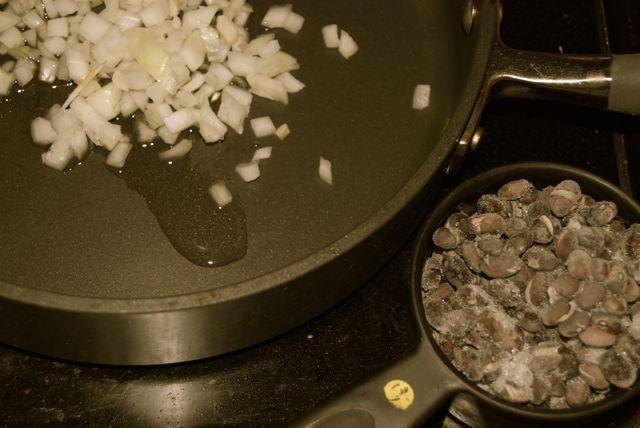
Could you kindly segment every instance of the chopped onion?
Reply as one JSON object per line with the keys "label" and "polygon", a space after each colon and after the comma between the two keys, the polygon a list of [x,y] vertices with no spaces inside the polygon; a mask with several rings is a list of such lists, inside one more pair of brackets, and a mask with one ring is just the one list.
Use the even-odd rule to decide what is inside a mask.
{"label": "chopped onion", "polygon": [[319,175],[322,180],[329,185],[333,185],[332,171],[332,167],[331,162],[320,156],[319,167]]}
{"label": "chopped onion", "polygon": [[0,95],[7,95],[11,89],[16,79],[15,74],[7,72],[3,70],[0,70]]}
{"label": "chopped onion", "polygon": [[[32,29],[36,29],[37,28],[45,23],[44,19],[35,11],[30,11],[22,17],[22,21],[28,26]],[[4,31],[2,24],[2,14],[6,12],[0,12],[0,31]]]}
{"label": "chopped onion", "polygon": [[36,66],[32,61],[24,59],[19,59],[16,63],[13,71],[20,86],[24,86],[32,80],[33,78]]}
{"label": "chopped onion", "polygon": [[284,29],[294,34],[299,33],[303,26],[305,19],[300,15],[292,11],[287,17],[283,25]]}
{"label": "chopped onion", "polygon": [[205,82],[205,78],[203,74],[198,72],[197,72],[192,75],[192,76],[191,80],[186,84],[182,87],[182,90],[189,92],[193,92],[200,88]]}
{"label": "chopped onion", "polygon": [[184,139],[169,149],[159,154],[159,159],[162,161],[172,161],[177,160],[182,158],[191,150],[192,146],[192,142],[188,139]]}
{"label": "chopped onion", "polygon": [[187,66],[191,71],[195,71],[204,63],[205,57],[205,48],[198,30],[194,30],[185,42],[180,52]]}
{"label": "chopped onion", "polygon": [[195,122],[195,117],[191,109],[181,109],[176,111],[172,114],[164,119],[164,123],[167,128],[170,132],[179,132],[184,130],[192,126]]}
{"label": "chopped onion", "polygon": [[148,27],[156,26],[164,22],[164,20],[168,18],[168,11],[165,7],[166,3],[160,0],[155,0],[143,9],[140,12],[140,16],[144,25]]}
{"label": "chopped onion", "polygon": [[36,47],[37,43],[37,33],[35,29],[31,29],[24,31],[22,34],[22,36],[28,45],[32,47]]}
{"label": "chopped onion", "polygon": [[260,138],[275,134],[276,129],[270,117],[266,116],[262,117],[256,118],[250,121],[251,126],[255,136],[258,138]]}
{"label": "chopped onion", "polygon": [[300,91],[305,88],[305,84],[301,82],[297,79],[289,72],[285,72],[277,77],[277,78],[284,86],[287,92],[292,93],[296,93]]}
{"label": "chopped onion", "polygon": [[233,74],[244,77],[251,75],[256,73],[258,68],[258,58],[253,56],[242,53],[236,52],[230,52],[228,55],[227,65]]}
{"label": "chopped onion", "polygon": [[247,80],[251,87],[251,92],[259,96],[272,100],[281,102],[288,105],[288,95],[283,83],[279,80],[270,78],[264,75],[257,74],[248,76]]}
{"label": "chopped onion", "polygon": [[230,83],[234,76],[228,68],[223,65],[219,63],[214,63],[209,69],[205,76],[205,80],[212,88],[214,92],[221,90],[227,86]]}
{"label": "chopped onion", "polygon": [[13,27],[18,24],[21,20],[21,18],[12,13],[5,11],[0,11],[0,32],[3,32]]}
{"label": "chopped onion", "polygon": [[148,73],[159,81],[164,74],[169,60],[169,56],[157,38],[151,30],[143,28],[133,28],[125,32],[128,42],[129,49],[132,55],[140,66]]}
{"label": "chopped onion", "polygon": [[31,122],[31,136],[34,143],[40,145],[48,145],[54,142],[57,137],[57,133],[53,127],[50,121],[42,117],[38,117]]}
{"label": "chopped onion", "polygon": [[271,157],[272,151],[272,147],[270,146],[266,146],[268,147],[263,147],[258,149],[255,151],[253,156],[252,161],[258,161],[268,159]]}
{"label": "chopped onion", "polygon": [[327,48],[338,48],[340,43],[338,27],[335,23],[322,27],[322,32],[324,43]]}
{"label": "chopped onion", "polygon": [[209,189],[209,193],[212,198],[220,209],[232,202],[233,198],[231,193],[223,181],[218,181],[211,185]]}
{"label": "chopped onion", "polygon": [[275,35],[272,33],[268,33],[259,36],[250,41],[244,48],[243,52],[248,55],[259,55],[267,45],[267,44],[275,39]]}
{"label": "chopped onion", "polygon": [[89,64],[86,58],[82,52],[74,48],[71,48],[66,50],[66,62],[69,73],[70,78],[76,82],[81,82],[89,72]]}
{"label": "chopped onion", "polygon": [[72,0],[53,0],[54,6],[61,17],[62,16],[66,16],[74,14],[77,10],[76,3]]}
{"label": "chopped onion", "polygon": [[169,145],[171,145],[175,144],[179,135],[179,133],[173,133],[169,131],[166,127],[167,126],[162,126],[156,130],[159,137],[163,140],[163,142]]}
{"label": "chopped onion", "polygon": [[132,144],[125,142],[119,142],[116,146],[110,153],[106,160],[106,164],[115,168],[119,169],[124,167],[127,158],[129,154],[132,149]]}
{"label": "chopped onion", "polygon": [[69,141],[69,145],[73,152],[75,157],[79,160],[81,160],[86,156],[89,151],[90,147],[87,137],[84,131],[80,128],[67,128],[61,133],[61,137]]}
{"label": "chopped onion", "polygon": [[105,86],[88,96],[87,99],[88,104],[98,113],[107,120],[115,119],[120,112],[120,101],[122,92],[111,83]]}
{"label": "chopped onion", "polygon": [[249,113],[248,108],[242,104],[233,96],[229,90],[232,87],[227,87],[222,93],[220,106],[218,112],[218,118],[235,130],[238,134],[242,134],[244,129],[244,123]]}
{"label": "chopped onion", "polygon": [[137,137],[138,135],[137,141],[144,143],[149,142],[155,139],[157,135],[155,130],[151,129],[144,121],[140,120],[136,121],[136,125]]}
{"label": "chopped onion", "polygon": [[288,125],[289,124],[283,123],[285,124],[280,125],[276,131],[275,134],[280,140],[284,140],[290,133],[290,129]]}
{"label": "chopped onion", "polygon": [[198,118],[199,116],[198,122],[199,132],[206,144],[207,143],[214,143],[223,139],[227,132],[227,128],[219,118],[215,114],[212,110],[208,101],[205,101],[199,111]]}
{"label": "chopped onion", "polygon": [[38,78],[42,81],[52,83],[55,81],[58,67],[58,62],[53,59],[44,57],[40,61],[40,70]]}
{"label": "chopped onion", "polygon": [[68,23],[67,18],[58,18],[54,19],[50,19],[47,23],[47,29],[48,37],[68,37],[69,34],[68,29]]}
{"label": "chopped onion", "polygon": [[67,44],[64,38],[60,37],[52,37],[47,39],[44,43],[44,47],[53,55],[57,56],[61,55],[66,50]]}
{"label": "chopped onion", "polygon": [[238,30],[235,24],[225,15],[222,15],[217,18],[216,23],[216,29],[222,38],[228,46],[232,46],[236,41],[238,37]]}
{"label": "chopped onion", "polygon": [[185,31],[204,28],[209,26],[218,9],[216,6],[207,6],[205,7],[200,7],[197,9],[184,12],[182,20],[182,29]]}
{"label": "chopped onion", "polygon": [[250,182],[254,181],[260,177],[260,171],[259,167],[258,162],[253,161],[251,162],[238,164],[235,169],[236,171],[245,182]]}
{"label": "chopped onion", "polygon": [[430,103],[430,93],[431,89],[430,85],[426,84],[420,84],[415,87],[413,97],[413,108],[417,110],[422,110],[428,107]]}
{"label": "chopped onion", "polygon": [[274,77],[286,72],[299,69],[299,65],[296,59],[290,55],[282,51],[280,51],[273,54],[262,58],[258,65],[258,73],[266,75],[269,77]]}
{"label": "chopped onion", "polygon": [[270,7],[264,17],[261,23],[264,26],[268,28],[283,28],[287,19],[292,12],[292,4],[286,4],[288,5],[274,6]]}
{"label": "chopped onion", "polygon": [[340,39],[338,49],[340,53],[344,58],[348,59],[357,53],[358,49],[359,49],[355,41],[351,36],[351,35],[344,30],[340,30]]}
{"label": "chopped onion", "polygon": [[5,31],[0,34],[0,42],[5,45],[9,49],[11,49],[23,45],[24,41],[21,32],[17,28],[13,27]]}
{"label": "chopped onion", "polygon": [[42,4],[44,7],[46,14],[46,16],[50,19],[58,17],[58,12],[53,1],[54,0],[42,0]]}
{"label": "chopped onion", "polygon": [[73,152],[67,143],[58,138],[51,146],[49,150],[41,155],[43,164],[59,171],[63,171],[66,167],[73,157]]}
{"label": "chopped onion", "polygon": [[65,102],[62,106],[63,109],[67,108],[72,102],[83,90],[97,75],[101,70],[103,66],[99,66],[85,75],[83,79],[74,90],[70,94]]}
{"label": "chopped onion", "polygon": [[93,12],[89,12],[84,17],[78,29],[78,33],[91,42],[96,43],[109,31],[111,24],[101,17]]}

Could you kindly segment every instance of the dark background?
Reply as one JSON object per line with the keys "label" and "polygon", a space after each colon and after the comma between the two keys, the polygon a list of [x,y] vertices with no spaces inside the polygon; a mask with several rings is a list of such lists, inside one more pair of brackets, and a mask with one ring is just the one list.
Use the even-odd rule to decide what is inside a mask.
{"label": "dark background", "polygon": [[[365,376],[385,364],[408,353],[417,339],[408,310],[408,282],[411,241],[379,274],[340,305],[294,331],[252,348],[204,361],[161,368],[104,368],[55,361],[0,346],[0,424],[21,426],[37,424],[111,426],[158,424],[180,426],[198,425],[273,426],[281,425],[341,388]],[[451,187],[464,178],[491,167],[517,161],[538,160],[561,162],[584,168],[619,184],[629,192],[635,192],[638,181],[636,168],[640,168],[640,120],[633,118],[570,106],[528,101],[500,101],[490,104],[482,121],[485,137],[478,150],[467,160],[460,177],[448,179],[444,187]],[[558,0],[507,0],[504,5],[503,38],[508,45],[516,48],[565,53],[640,52],[640,0]],[[430,422],[431,426],[493,426],[505,424],[485,409],[478,410],[470,403],[459,400],[447,415],[445,409]],[[640,411],[637,401],[592,422],[593,426],[638,426]]]}

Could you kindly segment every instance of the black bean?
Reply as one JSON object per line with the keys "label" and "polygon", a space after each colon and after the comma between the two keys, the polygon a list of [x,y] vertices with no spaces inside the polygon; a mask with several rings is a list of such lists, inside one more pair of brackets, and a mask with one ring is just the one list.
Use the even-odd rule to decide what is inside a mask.
{"label": "black bean", "polygon": [[550,271],[556,268],[560,262],[552,251],[545,247],[539,246],[533,246],[523,254],[523,259],[527,265],[533,269],[541,271]]}
{"label": "black bean", "polygon": [[628,230],[625,234],[624,241],[624,249],[626,257],[631,260],[640,260],[640,224],[635,223],[630,226]]}
{"label": "black bean", "polygon": [[507,278],[516,274],[520,269],[522,265],[520,258],[513,254],[504,252],[496,255],[490,254],[483,258],[483,262],[481,268],[483,273],[492,278]]}
{"label": "black bean", "polygon": [[581,310],[575,310],[572,315],[565,320],[559,324],[558,329],[559,333],[564,337],[569,338],[577,337],[581,332],[589,326],[591,322],[591,318],[589,313]]}
{"label": "black bean", "polygon": [[478,200],[476,204],[477,212],[482,214],[485,213],[495,213],[500,214],[504,213],[506,204],[504,200],[500,199],[498,196],[491,194],[483,194]]}
{"label": "black bean", "polygon": [[556,301],[544,309],[542,313],[542,319],[543,323],[547,326],[555,326],[559,324],[568,318],[569,318],[572,307],[566,299],[561,299]]}
{"label": "black bean", "polygon": [[592,312],[591,318],[592,324],[601,330],[614,335],[621,333],[622,329],[622,325],[619,317],[615,315],[609,313],[601,312]]}
{"label": "black bean", "polygon": [[615,342],[616,336],[608,332],[604,331],[599,328],[594,326],[590,326],[580,333],[579,336],[580,340],[587,346],[602,348],[611,347]]}
{"label": "black bean", "polygon": [[584,362],[580,364],[579,369],[580,376],[593,388],[599,390],[605,389],[609,387],[609,383],[606,379],[604,374],[601,368],[597,364],[589,362]]}
{"label": "black bean", "polygon": [[529,249],[533,243],[533,240],[528,230],[521,233],[510,238],[505,245],[505,251],[511,253],[518,255],[522,255],[525,251]]}
{"label": "black bean", "polygon": [[460,248],[460,252],[464,260],[468,266],[473,272],[477,273],[481,273],[481,268],[482,260],[477,250],[475,242],[467,240],[462,244]]}
{"label": "black bean", "polygon": [[505,233],[508,238],[510,238],[520,234],[521,233],[528,230],[528,224],[524,219],[515,217],[511,217],[506,220],[506,228]]}
{"label": "black bean", "polygon": [[489,235],[485,235],[477,240],[477,246],[480,251],[487,254],[491,254],[495,255],[500,253],[504,246],[504,241],[497,237]]}
{"label": "black bean", "polygon": [[526,331],[531,333],[535,333],[539,331],[543,328],[543,324],[536,313],[532,311],[526,311],[519,314],[518,319],[519,326]]}
{"label": "black bean", "polygon": [[534,188],[533,184],[527,180],[523,179],[519,179],[507,183],[500,187],[497,193],[497,196],[503,199],[508,200],[516,200],[521,198],[524,196]]}
{"label": "black bean", "polygon": [[505,232],[506,228],[506,224],[504,218],[497,214],[493,213],[484,213],[486,214],[481,214],[471,217],[470,219],[472,230],[477,234],[484,234],[488,233],[495,234],[501,234]]}
{"label": "black bean", "polygon": [[590,310],[596,307],[597,304],[601,302],[604,298],[606,293],[604,287],[600,284],[593,282],[589,281],[584,283],[581,290],[574,296],[574,300],[578,306],[580,308],[584,310]]}
{"label": "black bean", "polygon": [[548,301],[548,296],[547,289],[549,285],[549,279],[547,274],[538,272],[529,281],[525,290],[525,300],[531,305],[535,307],[543,307]]}
{"label": "black bean", "polygon": [[571,252],[577,249],[579,245],[577,233],[573,230],[569,229],[564,229],[559,235],[555,247],[555,254],[560,260],[565,261]]}
{"label": "black bean", "polygon": [[587,278],[590,274],[591,262],[591,258],[584,250],[578,249],[570,253],[565,262],[569,274],[578,279],[583,279]]}
{"label": "black bean", "polygon": [[554,226],[549,217],[544,215],[535,219],[532,223],[531,230],[534,242],[542,244],[546,244],[550,243],[553,239],[554,231]]}
{"label": "black bean", "polygon": [[637,369],[628,358],[618,353],[614,350],[609,350],[603,357],[600,365],[607,380],[614,385],[623,388],[629,388],[634,384],[637,376]]}
{"label": "black bean", "polygon": [[570,407],[581,407],[585,405],[588,401],[590,393],[589,386],[582,378],[577,377],[568,381],[566,391],[566,400]]}
{"label": "black bean", "polygon": [[486,291],[501,305],[506,308],[514,308],[519,306],[523,300],[521,292],[512,280],[508,279],[491,279],[486,286]]}
{"label": "black bean", "polygon": [[612,202],[606,201],[601,202],[597,202],[589,207],[589,211],[586,218],[588,224],[592,226],[603,226],[607,224],[615,218],[617,214],[617,206]]}
{"label": "black bean", "polygon": [[448,227],[439,227],[434,233],[432,238],[435,245],[443,249],[448,250],[452,250],[458,247],[461,241],[459,235],[452,229]]}
{"label": "black bean", "polygon": [[615,296],[609,296],[604,299],[603,303],[603,307],[609,314],[618,315],[624,315],[627,310],[627,301],[623,298]]}
{"label": "black bean", "polygon": [[552,285],[558,293],[560,295],[566,297],[572,297],[578,290],[580,286],[580,281],[567,274],[562,274],[553,280]]}
{"label": "black bean", "polygon": [[456,288],[469,284],[473,281],[474,275],[470,270],[462,258],[452,251],[450,251],[445,254],[444,269],[444,273],[450,284]]}

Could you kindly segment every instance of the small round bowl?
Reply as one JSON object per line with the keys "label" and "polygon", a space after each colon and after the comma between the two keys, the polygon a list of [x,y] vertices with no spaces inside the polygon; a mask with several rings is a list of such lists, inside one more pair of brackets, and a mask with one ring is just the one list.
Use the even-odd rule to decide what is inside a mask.
{"label": "small round bowl", "polygon": [[495,193],[500,186],[509,181],[522,178],[529,180],[539,189],[549,185],[554,185],[563,180],[570,179],[580,184],[582,191],[597,200],[608,200],[617,204],[619,217],[631,222],[640,222],[640,205],[616,186],[601,178],[584,170],[560,164],[539,162],[512,164],[492,169],[465,181],[447,194],[430,214],[420,230],[413,255],[411,279],[412,301],[412,309],[422,331],[445,364],[467,385],[466,390],[474,395],[482,402],[508,415],[528,419],[558,422],[592,417],[619,405],[633,397],[640,392],[640,379],[631,389],[618,389],[601,401],[581,408],[556,410],[512,404],[491,395],[476,386],[457,370],[440,350],[431,333],[431,329],[426,319],[422,302],[421,280],[424,263],[434,250],[432,239],[433,232],[443,224],[461,202],[476,200],[482,193]]}

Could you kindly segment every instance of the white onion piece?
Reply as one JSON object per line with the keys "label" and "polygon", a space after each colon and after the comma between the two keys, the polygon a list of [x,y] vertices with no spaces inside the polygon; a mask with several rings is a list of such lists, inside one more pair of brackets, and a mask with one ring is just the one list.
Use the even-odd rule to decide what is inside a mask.
{"label": "white onion piece", "polygon": [[253,156],[252,161],[259,161],[263,160],[268,159],[271,157],[272,151],[272,147],[270,146],[266,146],[268,147],[263,147],[258,149],[255,151]]}
{"label": "white onion piece", "polygon": [[191,80],[181,88],[181,90],[189,92],[193,92],[199,89],[205,82],[205,78],[203,74],[198,72],[194,72],[192,76]]}
{"label": "white onion piece", "polygon": [[228,54],[227,65],[233,74],[244,77],[257,73],[259,63],[257,58],[243,53],[237,52],[231,52]]}
{"label": "white onion piece", "polygon": [[9,73],[3,70],[0,70],[0,95],[7,95],[11,89],[16,79],[15,74],[13,73]]}
{"label": "white onion piece", "polygon": [[180,133],[173,133],[169,131],[166,127],[167,126],[161,126],[156,131],[158,135],[162,140],[165,144],[171,145],[175,144],[178,138]]}
{"label": "white onion piece", "polygon": [[129,154],[132,149],[132,144],[125,142],[119,142],[116,146],[110,153],[106,160],[106,164],[112,167],[120,169],[124,167],[127,158]]}
{"label": "white onion piece", "polygon": [[62,138],[66,139],[69,143],[69,145],[73,152],[75,157],[79,160],[81,160],[88,154],[90,147],[87,137],[84,131],[80,128],[67,128],[60,134]]}
{"label": "white onion piece", "polygon": [[78,29],[78,33],[91,42],[96,43],[109,31],[111,24],[101,17],[93,12],[89,12],[84,17]]}
{"label": "white onion piece", "polygon": [[182,29],[187,32],[194,29],[199,29],[204,28],[209,26],[218,9],[216,6],[208,6],[204,7],[200,7],[197,9],[184,12],[181,23],[182,25]]}
{"label": "white onion piece", "polygon": [[146,89],[146,93],[151,100],[155,103],[160,103],[164,102],[169,95],[163,85],[159,82],[155,82]]}
{"label": "white onion piece", "polygon": [[124,32],[130,29],[135,28],[141,26],[142,21],[139,15],[135,13],[131,12],[125,12],[120,14],[115,23],[120,30]]}
{"label": "white onion piece", "polygon": [[98,66],[98,67],[86,74],[84,78],[72,92],[62,106],[63,109],[66,109],[72,102],[95,77],[96,77],[103,67],[104,66]]}
{"label": "white onion piece", "polygon": [[254,181],[260,177],[260,171],[258,163],[253,161],[251,162],[238,164],[235,168],[236,171],[245,182],[250,182]]}
{"label": "white onion piece", "polygon": [[72,0],[53,0],[54,5],[56,9],[60,16],[66,16],[74,14],[77,10],[76,3]]}
{"label": "white onion piece", "polygon": [[184,139],[179,142],[169,149],[163,152],[159,153],[159,159],[162,161],[172,161],[177,160],[182,158],[191,150],[192,146],[192,142],[188,139]]}
{"label": "white onion piece", "polygon": [[266,75],[269,77],[274,77],[288,71],[297,70],[299,65],[296,59],[290,55],[282,51],[279,51],[274,54],[262,57],[258,64],[258,73]]}
{"label": "white onion piece", "polygon": [[22,36],[28,45],[32,47],[36,47],[37,43],[37,33],[35,29],[31,29],[24,31],[22,34]]}
{"label": "white onion piece", "polygon": [[135,64],[128,65],[129,66],[116,69],[112,77],[113,83],[119,88],[124,91],[133,90],[143,90],[153,83],[153,79],[146,71]]}
{"label": "white onion piece", "polygon": [[69,75],[71,79],[78,83],[82,81],[89,71],[89,64],[86,58],[82,52],[74,48],[67,49],[65,56],[67,67],[69,71]]}
{"label": "white onion piece", "polygon": [[63,110],[59,105],[54,105],[49,111],[47,117],[48,117],[57,133],[60,134],[64,133],[66,129],[82,129],[82,125],[81,123],[72,111],[67,109]]}
{"label": "white onion piece", "polygon": [[430,95],[431,89],[430,85],[426,84],[420,84],[415,87],[413,97],[413,102],[412,107],[417,110],[422,110],[428,107],[430,103]]}
{"label": "white onion piece", "polygon": [[206,51],[198,30],[194,30],[185,42],[180,52],[187,66],[191,71],[195,71],[204,63]]}
{"label": "white onion piece", "polygon": [[260,24],[268,28],[283,28],[287,19],[292,12],[292,7],[290,3],[286,5],[274,6],[270,7]]}
{"label": "white onion piece", "polygon": [[359,48],[355,41],[351,36],[351,35],[344,30],[340,30],[340,40],[339,44],[338,49],[340,53],[345,59],[349,59],[351,57],[356,54]]}
{"label": "white onion piece", "polygon": [[271,135],[275,134],[276,129],[270,117],[265,116],[250,120],[251,127],[254,133],[257,138],[262,138]]}
{"label": "white onion piece", "polygon": [[158,25],[164,22],[164,20],[168,18],[168,10],[165,9],[165,1],[157,0],[152,2],[146,7],[140,11],[140,16],[144,25],[147,27],[150,27]]}
{"label": "white onion piece", "polygon": [[149,142],[155,139],[157,135],[155,131],[148,126],[144,121],[138,120],[136,123],[136,129],[139,142],[144,143]]}
{"label": "white onion piece", "polygon": [[120,101],[122,92],[111,83],[103,87],[87,97],[88,104],[99,114],[105,119],[108,120],[114,119],[120,112]]}
{"label": "white onion piece", "polygon": [[224,182],[218,181],[211,185],[208,191],[210,195],[219,208],[222,208],[232,202],[233,198],[232,194],[227,187]]}
{"label": "white onion piece", "polygon": [[13,27],[5,31],[0,34],[0,42],[5,45],[9,49],[11,49],[24,44],[24,40],[23,39],[22,34],[17,28]]}
{"label": "white onion piece", "polygon": [[281,50],[281,47],[278,41],[279,40],[273,40],[269,42],[268,42],[261,51],[260,50],[259,56],[263,57],[267,57],[273,55]]}
{"label": "white onion piece", "polygon": [[41,117],[37,117],[32,121],[30,126],[31,132],[32,141],[36,144],[41,145],[48,145],[52,143],[56,140],[58,134],[53,127],[50,121],[46,119]]}
{"label": "white onion piece", "polygon": [[65,52],[67,45],[66,40],[61,37],[52,37],[47,39],[44,43],[44,47],[53,55],[58,56]]}
{"label": "white onion piece", "polygon": [[248,108],[241,104],[226,88],[222,93],[220,106],[218,112],[218,118],[228,125],[239,134],[242,134],[244,129],[244,124],[249,112]]}
{"label": "white onion piece", "polygon": [[227,132],[227,128],[224,124],[215,114],[212,110],[209,103],[206,100],[199,111],[198,118],[198,122],[199,132],[205,143],[214,143],[223,139]]}
{"label": "white onion piece", "polygon": [[67,143],[59,139],[58,139],[51,145],[50,150],[42,154],[42,163],[58,171],[63,171],[66,167],[73,157],[73,152]]}
{"label": "white onion piece", "polygon": [[182,109],[178,110],[169,116],[164,119],[164,123],[167,128],[170,132],[179,132],[184,130],[192,126],[195,122],[195,117],[191,109]]}
{"label": "white onion piece", "polygon": [[164,118],[170,116],[173,112],[169,106],[169,113],[165,116],[160,104],[156,103],[149,103],[144,111],[145,119],[147,123],[152,129],[156,129],[164,125]]}
{"label": "white onion piece", "polygon": [[283,28],[293,34],[298,34],[302,28],[305,20],[304,17],[292,11],[287,17],[282,27]]}
{"label": "white onion piece", "polygon": [[208,71],[204,76],[206,81],[212,88],[214,92],[221,90],[227,86],[230,83],[234,76],[228,68],[223,65],[219,63],[215,63],[211,65]]}
{"label": "white onion piece", "polygon": [[7,73],[11,73],[12,72],[14,67],[15,67],[16,62],[12,60],[9,60],[5,62],[0,66],[0,69]]}
{"label": "white onion piece", "polygon": [[143,69],[157,80],[160,80],[165,72],[169,60],[169,56],[156,36],[151,30],[143,28],[133,28],[126,31],[125,35],[128,41],[129,50],[140,66]]}
{"label": "white onion piece", "polygon": [[[37,28],[45,23],[44,19],[35,11],[30,11],[22,17],[22,22],[28,26],[32,29],[36,29]],[[5,12],[0,12],[0,31],[3,31],[4,26],[2,24],[2,17]]]}
{"label": "white onion piece", "polygon": [[297,79],[289,72],[285,72],[276,78],[281,82],[288,93],[296,93],[300,91],[305,88],[305,84],[301,82]]}
{"label": "white onion piece", "polygon": [[251,92],[259,96],[272,100],[281,102],[288,105],[288,94],[282,82],[276,79],[272,79],[264,75],[252,75],[247,77],[247,80],[251,87]]}
{"label": "white onion piece", "polygon": [[145,91],[131,91],[127,93],[131,96],[131,97],[134,102],[140,110],[144,111],[148,103],[148,99],[149,99]]}
{"label": "white onion piece", "polygon": [[322,28],[322,32],[324,43],[327,48],[338,48],[340,42],[338,26],[335,24],[330,24]]}
{"label": "white onion piece", "polygon": [[290,129],[288,125],[289,124],[283,123],[285,124],[280,125],[276,131],[275,134],[280,140],[284,140],[290,133]]}
{"label": "white onion piece", "polygon": [[47,23],[47,29],[48,37],[68,37],[69,34],[68,29],[68,23],[67,18],[58,18],[54,19],[50,19]]}
{"label": "white onion piece", "polygon": [[14,14],[10,12],[6,11],[0,11],[0,32],[3,32],[13,27],[21,21],[21,18]]}
{"label": "white onion piece", "polygon": [[320,156],[319,167],[319,176],[326,184],[333,185],[332,168],[331,162]]}
{"label": "white onion piece", "polygon": [[120,109],[121,115],[125,117],[129,117],[138,110],[138,108],[129,93],[124,93],[121,98],[120,103]]}
{"label": "white onion piece", "polygon": [[101,89],[101,87],[99,83],[95,80],[91,80],[86,84],[80,93],[79,96],[86,98],[90,95]]}
{"label": "white onion piece", "polygon": [[111,151],[123,137],[120,131],[120,126],[107,122],[106,119],[96,112],[87,101],[81,98],[76,98],[70,105],[71,110],[75,113],[76,117],[84,124],[87,133],[95,145],[102,146]]}
{"label": "white onion piece", "polygon": [[227,92],[232,96],[242,105],[243,105],[248,111],[251,105],[253,97],[250,92],[241,88],[234,86],[227,86],[223,92]]}
{"label": "white onion piece", "polygon": [[58,17],[59,15],[54,3],[53,0],[42,0],[42,5],[43,5],[46,12],[47,17],[50,19]]}
{"label": "white onion piece", "polygon": [[227,46],[232,46],[236,41],[238,37],[238,30],[235,24],[225,15],[220,15],[216,20],[216,29],[224,41],[226,42]]}
{"label": "white onion piece", "polygon": [[56,78],[58,66],[58,62],[50,58],[44,57],[40,59],[40,70],[38,76],[39,80],[50,83],[54,82]]}
{"label": "white onion piece", "polygon": [[183,90],[180,90],[168,103],[173,103],[172,106],[177,109],[184,107],[188,108],[190,107],[194,107],[198,105],[198,101],[194,94]]}
{"label": "white onion piece", "polygon": [[259,55],[269,42],[273,41],[276,36],[272,33],[268,33],[259,36],[250,41],[244,48],[243,52],[248,55]]}
{"label": "white onion piece", "polygon": [[19,59],[16,63],[13,71],[20,86],[24,86],[32,80],[33,78],[36,66],[32,61],[23,59]]}

